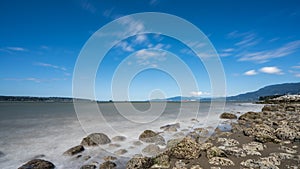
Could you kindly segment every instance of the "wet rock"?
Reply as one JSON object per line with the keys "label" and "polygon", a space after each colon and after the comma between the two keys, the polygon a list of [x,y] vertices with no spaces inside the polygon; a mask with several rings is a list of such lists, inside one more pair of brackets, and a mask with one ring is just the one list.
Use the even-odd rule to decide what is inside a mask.
{"label": "wet rock", "polygon": [[117,160],[117,157],[111,156],[105,156],[103,159],[106,161],[112,161]]}
{"label": "wet rock", "polygon": [[213,165],[228,166],[233,166],[235,165],[233,161],[227,158],[219,157],[214,157],[210,159],[209,158],[209,163]]}
{"label": "wet rock", "polygon": [[112,141],[119,142],[127,140],[126,139],[126,137],[124,136],[116,136],[112,138]]}
{"label": "wet rock", "polygon": [[96,165],[84,165],[79,169],[96,169]]}
{"label": "wet rock", "polygon": [[122,146],[119,144],[109,144],[109,147],[112,148],[117,148]]}
{"label": "wet rock", "polygon": [[168,155],[161,154],[154,158],[153,163],[154,161],[154,165],[150,168],[160,168],[158,169],[169,168],[170,166],[170,160]]}
{"label": "wet rock", "polygon": [[149,144],[149,145],[145,147],[142,151],[144,153],[151,156],[157,155],[160,151],[160,150],[159,146],[153,144]]}
{"label": "wet rock", "polygon": [[202,169],[204,168],[200,167],[200,165],[193,165],[193,167],[192,165],[190,169]]}
{"label": "wet rock", "polygon": [[117,165],[113,162],[109,161],[105,161],[107,162],[102,163],[99,168],[100,169],[115,169]]}
{"label": "wet rock", "polygon": [[215,147],[212,147],[206,151],[208,153],[206,154],[208,159],[210,159],[214,157],[227,157],[227,156],[224,151],[219,148],[214,146]]}
{"label": "wet rock", "polygon": [[270,111],[274,112],[282,110],[282,106],[280,105],[275,104],[271,104],[269,105],[265,105],[262,109],[262,111]]}
{"label": "wet rock", "polygon": [[122,155],[128,152],[126,149],[120,149],[116,151],[113,153],[117,155]]}
{"label": "wet rock", "polygon": [[174,132],[178,131],[176,130],[180,128],[180,124],[178,123],[174,123],[176,124],[169,124],[161,127],[159,128],[165,131]]}
{"label": "wet rock", "polygon": [[275,133],[278,139],[279,138],[281,140],[289,140],[294,141],[295,137],[297,136],[297,132],[294,130],[286,126],[287,127],[283,127],[276,129]]}
{"label": "wet rock", "polygon": [[222,146],[218,147],[218,148],[225,152],[226,155],[232,155],[238,157],[246,157],[246,153],[245,152],[242,148],[236,147],[229,147]]}
{"label": "wet rock", "polygon": [[32,160],[28,162],[17,169],[54,169],[55,167],[56,166],[52,163],[48,161],[40,159],[36,159]]}
{"label": "wet rock", "polygon": [[217,142],[218,142],[225,146],[235,146],[239,145],[239,142],[237,140],[228,138],[218,138]]}
{"label": "wet rock", "polygon": [[151,167],[154,163],[152,159],[148,157],[145,157],[141,158],[133,158],[128,161],[126,167],[128,169],[147,169]]}
{"label": "wet rock", "polygon": [[69,149],[65,152],[62,154],[72,156],[81,152],[84,151],[84,147],[82,145],[78,145],[78,146],[73,147]]}
{"label": "wet rock", "polygon": [[282,146],[278,149],[285,151],[287,153],[293,154],[297,153],[297,150],[295,150],[291,148],[284,146]]}
{"label": "wet rock", "polygon": [[93,133],[89,135],[82,140],[81,145],[88,146],[94,146],[106,144],[110,143],[111,141],[108,136],[102,133]]}
{"label": "wet rock", "polygon": [[237,119],[242,120],[246,120],[244,121],[253,120],[259,118],[260,118],[260,114],[256,112],[248,112],[242,115]]}
{"label": "wet rock", "polygon": [[134,140],[133,145],[138,146],[142,145],[143,143],[140,141],[135,141]]}
{"label": "wet rock", "polygon": [[252,159],[247,159],[246,161],[242,161],[241,163],[241,167],[242,166],[250,168],[258,168],[259,166],[258,162],[256,160]]}
{"label": "wet rock", "polygon": [[174,169],[187,169],[186,164],[181,160],[179,160],[175,162],[175,167],[172,168]]}
{"label": "wet rock", "polygon": [[182,139],[171,139],[167,141],[167,146],[165,147],[170,148],[171,148],[177,145]]}
{"label": "wet rock", "polygon": [[204,143],[200,144],[200,149],[201,151],[205,151],[209,149],[214,146],[212,143]]}
{"label": "wet rock", "polygon": [[251,143],[243,144],[242,146],[247,155],[256,155],[261,156],[261,153],[258,151],[263,151],[265,147],[266,146],[261,143],[257,142],[249,142]]}
{"label": "wet rock", "polygon": [[224,114],[223,112],[220,116],[221,119],[237,119],[237,116],[235,114],[229,113],[224,112]]}
{"label": "wet rock", "polygon": [[189,138],[185,138],[179,142],[175,147],[171,148],[169,152],[170,154],[170,156],[180,159],[195,159],[199,157],[200,155],[200,147],[198,143],[193,140]]}
{"label": "wet rock", "polygon": [[165,139],[157,133],[151,130],[145,130],[141,135],[140,133],[139,140],[140,140],[147,143],[155,143],[159,145],[165,145]]}

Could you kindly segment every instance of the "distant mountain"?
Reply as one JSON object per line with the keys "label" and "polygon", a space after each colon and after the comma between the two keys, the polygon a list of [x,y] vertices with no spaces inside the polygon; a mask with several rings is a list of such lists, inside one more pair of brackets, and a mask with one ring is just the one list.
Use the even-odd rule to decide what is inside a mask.
{"label": "distant mountain", "polygon": [[260,89],[256,91],[238,95],[236,96],[227,97],[227,100],[230,101],[255,101],[259,100],[260,97],[270,96],[277,95],[296,94],[300,94],[300,83],[286,83],[282,84],[279,84],[267,86]]}
{"label": "distant mountain", "polygon": [[[260,89],[256,91],[246,93],[235,96],[231,96],[226,98],[227,101],[258,101],[260,97],[271,96],[269,97],[276,95],[278,96],[288,94],[300,94],[300,83],[285,83],[283,84],[279,84],[267,86]],[[191,97],[178,96],[174,97],[163,99],[156,99],[151,101],[172,101],[176,102],[183,101],[209,101],[212,99],[210,98]]]}

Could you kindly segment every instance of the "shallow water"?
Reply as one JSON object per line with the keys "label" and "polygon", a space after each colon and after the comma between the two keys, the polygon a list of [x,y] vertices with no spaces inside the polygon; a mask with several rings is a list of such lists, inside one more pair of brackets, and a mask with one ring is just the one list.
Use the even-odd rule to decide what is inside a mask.
{"label": "shallow water", "polygon": [[[218,119],[218,114],[224,111],[234,112],[260,111],[263,106],[249,103],[227,103],[224,110],[220,107],[215,106],[209,117],[210,103],[201,103],[200,106],[195,103],[167,103],[165,108],[160,112],[159,103],[154,103],[153,109],[149,109],[150,107],[149,103],[134,103],[135,109],[142,112],[134,112],[127,106],[131,103],[99,103],[96,105],[100,111],[95,111],[92,107],[97,103],[80,103],[75,112],[73,103],[13,103],[1,102],[0,107],[0,169],[10,169],[17,168],[25,162],[36,157],[41,157],[54,163],[59,168],[79,168],[83,161],[68,157],[62,156],[62,153],[71,147],[80,144],[83,137],[92,132],[101,132],[105,133],[111,138],[117,135],[122,135],[127,137],[126,141],[117,143],[122,147],[117,147],[102,146],[102,148],[109,152],[105,153],[99,148],[91,148],[86,150],[83,155],[93,154],[94,158],[84,163],[91,163],[94,161],[101,163],[101,159],[104,155],[122,148],[129,150],[123,157],[126,159],[134,154],[141,153],[141,149],[147,145],[138,146],[134,146],[133,142],[137,140],[140,133],[146,129],[151,129],[157,131],[161,131],[159,128],[163,125],[179,122],[181,126],[180,129],[188,129],[192,127],[202,127],[213,126]],[[162,133],[166,140],[173,137],[173,133]],[[200,122],[192,122],[191,119],[196,119]]]}

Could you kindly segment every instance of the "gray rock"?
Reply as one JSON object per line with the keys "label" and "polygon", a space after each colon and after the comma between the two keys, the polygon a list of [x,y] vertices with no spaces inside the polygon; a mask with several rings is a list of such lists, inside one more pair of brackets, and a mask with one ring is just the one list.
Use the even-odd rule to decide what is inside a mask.
{"label": "gray rock", "polygon": [[195,159],[199,157],[201,152],[199,144],[193,140],[189,138],[185,138],[179,142],[175,147],[171,148],[169,152],[170,154],[170,156],[180,159]]}
{"label": "gray rock", "polygon": [[208,159],[210,159],[214,157],[227,157],[226,153],[224,151],[217,147],[214,146],[210,148],[205,152],[207,152],[206,154]]}
{"label": "gray rock", "polygon": [[112,138],[112,141],[119,142],[127,140],[126,139],[126,137],[124,136],[116,136]]}
{"label": "gray rock", "polygon": [[32,160],[28,162],[17,169],[54,169],[55,167],[56,166],[52,163],[48,161],[40,159],[36,159]]}
{"label": "gray rock", "polygon": [[122,155],[128,152],[126,149],[120,149],[116,151],[113,153],[117,155]]}
{"label": "gray rock", "polygon": [[181,160],[179,160],[175,162],[175,167],[172,168],[174,169],[187,169],[186,164]]}
{"label": "gray rock", "polygon": [[107,162],[102,163],[99,168],[100,169],[114,169],[118,166],[113,162],[109,161],[105,161]]}
{"label": "gray rock", "polygon": [[224,114],[223,112],[220,116],[221,119],[237,119],[237,116],[235,114],[229,113],[224,112]]}
{"label": "gray rock", "polygon": [[96,166],[94,165],[84,165],[79,169],[96,169]]}
{"label": "gray rock", "polygon": [[145,147],[142,151],[144,153],[151,156],[158,155],[156,154],[160,153],[160,149],[159,146],[153,144],[149,144],[149,145]]}
{"label": "gray rock", "polygon": [[169,124],[161,127],[159,128],[165,131],[172,132],[176,132],[178,128],[179,129],[180,128],[180,124],[178,123],[174,123],[176,124]]}
{"label": "gray rock", "polygon": [[73,147],[69,149],[65,152],[62,154],[72,156],[81,152],[84,151],[84,147],[82,145],[78,145],[78,146]]}
{"label": "gray rock", "polygon": [[155,143],[159,145],[165,145],[165,139],[157,133],[151,130],[145,130],[141,135],[140,133],[139,140],[140,140],[147,143]]}
{"label": "gray rock", "polygon": [[108,136],[103,133],[93,133],[89,135],[82,140],[81,144],[85,146],[94,146],[106,144],[110,143],[111,141]]}
{"label": "gray rock", "polygon": [[154,161],[154,165],[150,168],[155,168],[160,169],[169,168],[170,166],[170,160],[168,155],[161,154],[154,158],[153,163]]}
{"label": "gray rock", "polygon": [[209,158],[209,163],[213,165],[228,166],[233,166],[235,165],[233,161],[227,158],[219,157],[214,157],[210,159]]}
{"label": "gray rock", "polygon": [[149,169],[154,163],[152,159],[148,157],[144,157],[142,158],[133,158],[128,161],[126,167],[128,169]]}
{"label": "gray rock", "polygon": [[221,143],[223,146],[235,146],[239,145],[239,142],[237,140],[228,138],[218,138],[217,142]]}

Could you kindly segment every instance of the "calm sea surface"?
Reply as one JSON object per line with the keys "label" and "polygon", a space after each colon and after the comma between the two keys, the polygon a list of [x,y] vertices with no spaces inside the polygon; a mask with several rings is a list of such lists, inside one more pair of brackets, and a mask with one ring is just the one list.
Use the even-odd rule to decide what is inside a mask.
{"label": "calm sea surface", "polygon": [[[1,102],[0,107],[0,169],[15,169],[27,161],[36,157],[46,159],[53,162],[59,168],[79,168],[79,162],[65,160],[68,159],[61,154],[71,147],[80,144],[83,137],[92,132],[101,132],[105,133],[111,138],[118,135],[122,135],[127,137],[127,141],[120,144],[122,148],[128,148],[128,156],[138,153],[140,149],[129,146],[133,140],[137,140],[139,133],[146,129],[151,129],[156,131],[160,131],[160,126],[172,123],[179,122],[182,129],[190,128],[196,125],[202,127],[214,125],[218,118],[219,113],[224,111],[233,112],[261,111],[262,105],[248,103],[227,103],[224,109],[215,105],[210,113],[210,103],[201,103],[200,105],[195,103],[168,103],[164,105],[156,102],[152,107],[149,103],[133,103],[133,107],[128,107],[131,103],[78,103],[75,110],[73,103],[15,103]],[[102,147],[110,151],[116,151],[111,147]],[[162,135],[167,139],[173,136],[170,135],[166,134]],[[192,123],[192,119],[197,119],[198,123]]]}

